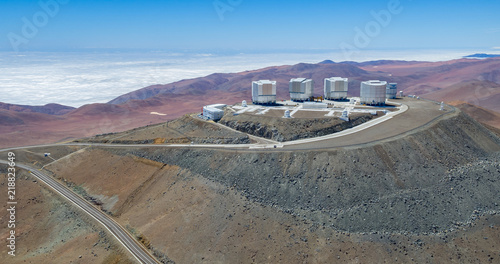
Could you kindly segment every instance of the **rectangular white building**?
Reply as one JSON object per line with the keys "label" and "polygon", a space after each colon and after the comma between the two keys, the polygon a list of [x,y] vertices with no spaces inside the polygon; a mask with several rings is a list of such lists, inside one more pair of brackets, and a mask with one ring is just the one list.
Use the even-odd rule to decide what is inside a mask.
{"label": "rectangular white building", "polygon": [[295,78],[290,80],[289,85],[289,89],[291,100],[296,101],[306,101],[310,99],[313,95],[314,83],[312,79],[300,78]]}
{"label": "rectangular white building", "polygon": [[347,99],[348,85],[348,78],[336,77],[332,77],[330,78],[325,78],[324,81],[324,97],[325,99],[334,100],[340,100]]}
{"label": "rectangular white building", "polygon": [[203,116],[207,119],[211,120],[216,121],[220,120],[223,116],[224,115],[224,111],[223,108],[224,108],[228,105],[222,104],[214,104],[212,105],[208,105],[203,107]]}
{"label": "rectangular white building", "polygon": [[255,104],[272,104],[276,103],[276,81],[264,80],[260,80],[258,81],[253,81],[252,84],[252,102]]}

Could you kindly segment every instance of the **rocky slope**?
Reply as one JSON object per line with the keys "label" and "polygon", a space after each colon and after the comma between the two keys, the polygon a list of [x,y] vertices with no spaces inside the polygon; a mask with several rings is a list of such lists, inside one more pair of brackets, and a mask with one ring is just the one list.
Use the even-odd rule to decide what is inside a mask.
{"label": "rocky slope", "polygon": [[457,101],[462,101],[480,107],[500,113],[500,92],[500,84],[489,81],[472,80],[453,85],[432,93],[428,95],[434,100],[450,102]]}
{"label": "rocky slope", "polygon": [[285,119],[278,117],[257,116],[253,115],[245,114],[234,116],[230,114],[226,114],[219,122],[224,125],[242,132],[253,135],[270,139],[281,142],[322,136],[332,134],[362,124],[374,118],[371,114],[354,114],[350,116],[350,120],[346,122],[337,118],[301,118]]}
{"label": "rocky slope", "polygon": [[496,128],[496,130],[500,130],[500,113],[489,110],[472,104],[461,101],[454,101],[449,103],[455,106],[465,113],[481,123],[491,128]]}
{"label": "rocky slope", "polygon": [[112,133],[100,135],[85,139],[76,140],[76,142],[109,143],[134,144],[161,144],[166,143],[187,144],[191,143],[198,144],[246,144],[251,143],[250,138],[245,134],[222,127],[210,122],[206,122],[195,117],[185,115],[183,117],[157,125],[142,127],[131,130],[118,133]]}
{"label": "rocky slope", "polygon": [[[135,259],[125,250],[119,242],[91,217],[87,215],[52,191],[38,182],[26,172],[18,170],[16,180],[16,194],[18,204],[16,210],[16,256],[11,256],[7,254],[8,249],[5,245],[0,248],[2,263],[78,263],[82,264],[89,263],[117,263],[130,264],[135,263]],[[8,234],[7,223],[9,216],[6,203],[3,203],[1,207],[0,221],[5,224],[0,227],[0,240],[7,241]],[[0,186],[6,190],[0,196],[3,201],[7,201],[7,177],[3,166],[0,166]]]}
{"label": "rocky slope", "polygon": [[494,249],[500,245],[500,199],[497,194],[500,189],[500,138],[464,114],[460,114],[441,121],[429,128],[397,139],[345,148],[289,152],[271,151],[267,152],[226,150],[133,148],[127,150],[88,148],[45,167],[61,180],[80,186],[122,224],[134,228],[156,251],[179,263],[252,263],[284,262],[288,263],[363,262],[495,262],[500,256]]}
{"label": "rocky slope", "polygon": [[[78,178],[64,162],[50,168],[58,171],[57,175],[76,182],[85,182],[82,186],[90,192],[100,193],[107,196],[113,195],[124,196],[112,207],[111,212],[121,224],[132,227],[157,250],[163,252],[178,263],[278,263],[350,263],[354,261],[370,262],[409,263],[461,261],[470,262],[487,262],[498,258],[498,252],[494,250],[500,245],[500,219],[499,215],[477,216],[471,225],[451,232],[424,235],[389,233],[351,233],[338,231],[330,226],[324,226],[301,216],[293,215],[274,206],[267,206],[247,198],[247,194],[181,167],[144,161],[134,162],[131,156],[102,155],[102,150],[89,150],[81,155],[96,157],[92,159],[82,159],[80,166]],[[101,166],[107,163],[118,165],[119,171],[112,169],[107,170],[100,181],[89,181],[94,172],[85,173],[89,164]],[[114,172],[124,176],[123,182],[127,182],[128,190],[117,188],[117,184],[109,184],[110,180],[115,178]],[[140,176],[129,169],[144,171]]]}
{"label": "rocky slope", "polygon": [[[481,205],[474,200],[478,197],[466,195],[467,191],[460,187],[467,182],[456,181],[450,185],[444,180],[450,177],[450,171],[474,162],[480,158],[487,159],[491,153],[500,151],[500,139],[465,115],[454,118],[443,121],[430,129],[395,141],[354,149],[343,149],[314,152],[272,153],[233,153],[226,151],[192,150],[178,150],[165,154],[159,151],[135,151],[129,153],[167,164],[176,165],[228,186],[233,186],[250,198],[265,204],[278,207],[287,212],[304,216],[309,219],[344,231],[367,232],[412,232],[419,233],[449,230],[457,222],[467,222],[475,209],[481,212],[500,210],[498,198],[494,193],[500,183],[496,177],[499,168],[489,163],[487,169],[491,172],[483,174],[477,181],[481,185],[474,193],[483,192]],[[446,211],[446,206],[454,203],[455,211]],[[359,217],[355,222],[353,216]]]}

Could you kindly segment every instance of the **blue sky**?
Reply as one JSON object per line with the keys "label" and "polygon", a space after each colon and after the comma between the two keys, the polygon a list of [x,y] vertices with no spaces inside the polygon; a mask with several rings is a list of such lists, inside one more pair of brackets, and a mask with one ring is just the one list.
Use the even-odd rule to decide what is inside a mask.
{"label": "blue sky", "polygon": [[[500,46],[500,1],[467,0],[441,1],[416,0],[352,1],[313,0],[309,1],[279,0],[275,1],[251,0],[156,1],[108,0],[43,0],[39,1],[17,0],[18,1],[0,1],[0,49],[25,51],[38,50],[56,50],[98,48],[122,49],[209,50],[334,50],[342,47],[380,49],[454,49],[467,48],[490,49]],[[372,14],[390,14],[390,19],[384,15],[381,23]]]}

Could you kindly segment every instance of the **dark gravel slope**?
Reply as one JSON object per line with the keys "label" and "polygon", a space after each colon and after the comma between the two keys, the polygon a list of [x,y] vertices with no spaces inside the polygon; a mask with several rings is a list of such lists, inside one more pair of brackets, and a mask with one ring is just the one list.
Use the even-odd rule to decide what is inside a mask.
{"label": "dark gravel slope", "polygon": [[430,128],[396,140],[354,148],[341,148],[324,151],[266,152],[204,150],[200,149],[164,151],[157,149],[112,150],[120,154],[129,153],[164,163],[179,166],[229,187],[234,187],[247,197],[251,199],[312,221],[318,225],[332,226],[336,229],[354,232],[401,232],[424,233],[448,230],[467,223],[479,214],[496,213],[500,208],[500,166],[500,139],[468,116],[461,114],[455,117],[440,121]]}

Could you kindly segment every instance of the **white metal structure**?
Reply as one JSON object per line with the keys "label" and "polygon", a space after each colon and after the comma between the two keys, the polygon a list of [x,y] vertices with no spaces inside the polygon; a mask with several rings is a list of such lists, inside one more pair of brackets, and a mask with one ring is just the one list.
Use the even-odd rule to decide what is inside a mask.
{"label": "white metal structure", "polygon": [[289,110],[286,110],[284,113],[284,118],[291,118],[291,115]]}
{"label": "white metal structure", "polygon": [[387,82],[383,81],[375,80],[366,81],[361,83],[360,96],[360,103],[370,105],[384,105],[386,100],[386,88]]}
{"label": "white metal structure", "polygon": [[242,103],[242,107],[247,107],[248,106],[246,100],[243,100]]}
{"label": "white metal structure", "polygon": [[324,109],[328,107],[329,106],[325,103],[311,102],[304,102],[302,108],[303,109]]}
{"label": "white metal structure", "polygon": [[224,111],[223,108],[224,108],[228,105],[222,104],[214,104],[212,105],[208,105],[203,107],[203,116],[207,119],[211,120],[216,121],[220,120],[223,116],[224,115]]}
{"label": "white metal structure", "polygon": [[440,111],[444,111],[444,102],[441,102],[440,107]]}
{"label": "white metal structure", "polygon": [[344,109],[342,113],[342,117],[341,115],[340,119],[345,121],[348,122],[349,120],[349,116],[348,118],[349,114],[349,111],[346,109]]}
{"label": "white metal structure", "polygon": [[325,78],[324,81],[324,95],[325,99],[334,100],[340,100],[345,99],[347,98],[348,86],[348,78],[336,77],[333,77],[329,78]]}
{"label": "white metal structure", "polygon": [[398,92],[400,93],[400,97],[404,97],[404,95],[403,91]]}
{"label": "white metal structure", "polygon": [[386,98],[389,99],[396,99],[397,95],[397,83],[388,83],[386,89]]}
{"label": "white metal structure", "polygon": [[291,79],[289,83],[289,89],[291,100],[296,101],[306,101],[310,99],[313,95],[314,84],[313,80],[304,78],[294,78],[296,79]]}
{"label": "white metal structure", "polygon": [[252,100],[254,104],[272,104],[276,103],[276,81],[264,80],[260,80],[258,81],[253,81],[252,84]]}

